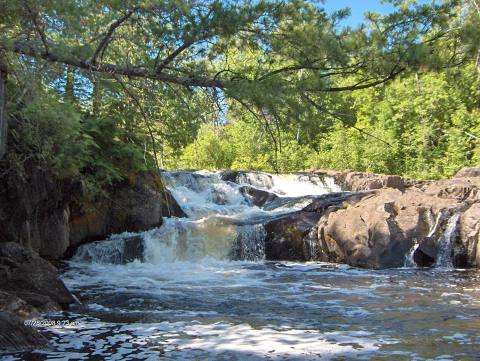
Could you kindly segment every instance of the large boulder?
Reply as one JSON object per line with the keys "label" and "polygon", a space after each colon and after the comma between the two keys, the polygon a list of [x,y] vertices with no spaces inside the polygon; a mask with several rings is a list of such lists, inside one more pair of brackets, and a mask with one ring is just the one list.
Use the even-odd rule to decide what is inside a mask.
{"label": "large boulder", "polygon": [[349,204],[353,204],[369,194],[368,192],[360,193],[342,193],[333,193],[315,197],[302,210],[285,215],[269,221],[264,226],[266,231],[265,246],[265,255],[267,259],[272,260],[307,261],[309,260],[326,261],[334,262],[344,260],[342,252],[337,248],[333,247],[329,248],[323,244],[319,245],[317,234],[317,224],[321,216],[325,214],[342,208]]}
{"label": "large boulder", "polygon": [[307,212],[299,211],[276,219],[269,222],[264,226],[266,231],[265,246],[265,256],[267,260],[305,261],[310,260],[312,257],[308,236],[309,232],[314,228],[321,214],[314,212]]}
{"label": "large boulder", "polygon": [[39,349],[48,347],[48,340],[33,327],[23,324],[26,318],[36,316],[42,312],[64,309],[74,302],[74,298],[57,275],[57,269],[34,252],[24,248],[20,244],[13,242],[2,242],[0,246],[0,351],[16,351],[28,349]]}
{"label": "large boulder", "polygon": [[100,202],[77,204],[73,205],[69,222],[70,234],[69,244],[73,250],[82,243],[105,239],[111,234],[126,232],[138,232],[157,227],[162,224],[162,217],[185,217],[185,214],[171,194],[163,185],[158,176],[150,173],[141,173],[136,177],[133,185],[127,184],[117,189],[111,199],[104,199]]}
{"label": "large boulder", "polygon": [[32,305],[36,308],[42,311],[65,308],[70,304],[75,302],[74,298],[59,278],[55,267],[32,251],[26,249],[14,242],[9,242],[5,243],[0,243],[0,290],[14,295]]}
{"label": "large boulder", "polygon": [[0,242],[15,241],[49,259],[59,259],[63,257],[67,249],[80,243],[107,238],[110,234],[128,231],[139,231],[160,226],[164,217],[176,216],[181,217],[185,215],[180,207],[170,193],[164,186],[160,176],[147,171],[132,176],[130,180],[118,184],[110,192],[109,196],[88,201],[83,197],[84,190],[81,183],[73,179],[60,179],[48,170],[40,167],[34,163],[26,162],[25,167],[26,171],[23,175],[14,173],[0,179]]}
{"label": "large boulder", "polygon": [[375,191],[354,204],[323,215],[318,224],[318,241],[322,246],[327,245],[327,251],[337,248],[341,251],[345,258],[345,262],[353,266],[377,269],[403,266],[405,254],[411,249],[415,241],[420,242],[428,236],[433,225],[431,219],[441,212],[452,214],[459,204],[453,199],[439,199],[425,194],[417,190],[407,190],[403,192],[390,188]]}

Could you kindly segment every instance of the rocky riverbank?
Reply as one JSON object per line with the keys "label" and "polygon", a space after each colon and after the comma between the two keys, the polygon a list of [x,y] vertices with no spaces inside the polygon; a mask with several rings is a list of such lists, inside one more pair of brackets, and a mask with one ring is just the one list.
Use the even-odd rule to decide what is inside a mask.
{"label": "rocky riverbank", "polygon": [[328,195],[315,201],[299,212],[273,221],[267,224],[266,259],[311,260],[344,263],[358,267],[378,269],[404,266],[407,257],[412,257],[417,266],[431,266],[439,263],[441,242],[449,242],[446,258],[455,267],[480,267],[480,175],[480,168],[465,168],[458,172],[456,176],[448,180],[418,182],[401,177],[353,172],[315,171],[314,174],[334,177],[344,190],[357,192],[339,196]]}
{"label": "rocky riverbank", "polygon": [[[273,186],[272,175],[261,173],[228,171],[220,174],[219,182],[237,186],[241,201],[268,211],[305,201],[303,208],[277,216],[250,220],[241,226],[259,226],[265,231],[255,234],[267,260],[310,261],[322,261],[348,264],[357,267],[376,269],[404,266],[408,261],[412,265],[427,266],[451,264],[456,267],[480,267],[480,168],[465,168],[450,180],[420,182],[400,177],[347,171],[343,172],[318,170],[298,175],[332,183],[334,190],[327,194],[304,197],[285,197],[269,191]],[[24,319],[49,311],[67,309],[75,300],[58,277],[58,271],[49,261],[61,260],[83,243],[105,239],[111,234],[127,231],[137,232],[162,226],[162,217],[182,217],[186,216],[159,177],[150,173],[139,174],[128,182],[119,185],[110,197],[94,202],[81,201],[81,185],[74,182],[58,181],[41,170],[33,170],[27,179],[10,180],[1,184],[0,203],[0,348],[15,349],[47,347],[47,341],[32,328],[23,325]],[[143,260],[144,245],[142,237],[134,236],[125,241],[124,252],[115,257],[115,262],[124,263],[136,259]],[[216,207],[226,203],[229,195],[221,193],[210,195]],[[193,180],[207,188],[209,180],[207,176],[190,174]],[[239,255],[245,254],[243,247],[248,231],[238,241]],[[200,185],[192,184],[191,191]],[[265,187],[255,187],[256,182]]]}
{"label": "rocky riverbank", "polygon": [[32,167],[26,177],[1,179],[0,187],[0,350],[47,347],[47,340],[32,328],[23,324],[23,320],[36,316],[43,312],[65,309],[75,300],[57,275],[58,271],[49,261],[54,263],[70,255],[82,243],[108,238],[109,234],[129,231],[140,231],[161,226],[163,217],[175,216],[184,217],[183,212],[157,175],[146,173],[137,174],[132,181],[120,184],[108,197],[102,197],[95,201],[86,201],[82,196],[82,185],[71,180],[60,181],[44,170]]}

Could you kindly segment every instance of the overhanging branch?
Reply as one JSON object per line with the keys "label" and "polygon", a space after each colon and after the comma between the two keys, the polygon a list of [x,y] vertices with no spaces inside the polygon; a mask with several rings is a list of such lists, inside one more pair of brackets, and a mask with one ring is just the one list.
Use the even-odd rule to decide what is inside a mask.
{"label": "overhanging branch", "polygon": [[74,66],[74,67],[85,70],[131,77],[145,78],[188,87],[194,87],[215,88],[224,89],[227,85],[219,80],[193,75],[182,77],[178,77],[162,72],[158,72],[145,66],[134,66],[130,67],[107,63],[93,63],[87,60],[79,59],[66,55],[55,54],[53,51],[47,52],[39,47],[28,44],[17,42],[12,48],[4,46],[0,43],[0,49],[10,50],[16,53],[43,59],[51,62]]}

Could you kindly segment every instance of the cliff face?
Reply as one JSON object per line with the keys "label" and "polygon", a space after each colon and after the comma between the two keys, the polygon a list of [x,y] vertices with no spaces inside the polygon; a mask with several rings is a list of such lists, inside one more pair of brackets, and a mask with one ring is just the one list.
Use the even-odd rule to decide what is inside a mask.
{"label": "cliff face", "polygon": [[82,188],[79,182],[72,180],[58,180],[47,170],[38,168],[33,165],[28,169],[25,178],[14,175],[0,179],[0,242],[16,242],[48,259],[61,259],[68,249],[84,242],[105,239],[109,234],[130,231],[141,231],[161,225],[163,216],[183,216],[183,212],[168,191],[164,189],[158,176],[148,173],[137,174],[133,183],[119,184],[109,197],[93,202],[82,201]]}

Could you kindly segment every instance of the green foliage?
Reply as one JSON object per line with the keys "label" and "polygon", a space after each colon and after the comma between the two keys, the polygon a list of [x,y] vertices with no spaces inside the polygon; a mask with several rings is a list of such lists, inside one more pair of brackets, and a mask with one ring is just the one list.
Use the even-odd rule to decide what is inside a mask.
{"label": "green foliage", "polygon": [[478,98],[480,83],[476,70],[471,66],[467,66],[460,70],[437,72],[429,72],[422,75],[415,75],[394,81],[383,89],[380,95],[378,90],[369,90],[353,95],[353,99],[356,104],[356,127],[364,133],[338,125],[330,132],[321,136],[320,144],[324,143],[317,155],[312,161],[313,167],[351,168],[365,171],[398,174],[419,178],[438,178],[450,176],[463,166],[478,164],[480,125]]}
{"label": "green foliage", "polygon": [[[71,102],[61,102],[55,93],[34,85],[31,90],[31,98],[15,106],[11,104],[10,117],[16,121],[11,121],[9,146],[11,150],[7,156],[11,171],[25,173],[25,166],[29,160],[52,171],[59,179],[74,178],[81,180],[84,185],[85,195],[89,197],[106,194],[110,188],[120,181],[129,178],[138,171],[149,169],[145,163],[144,154],[141,144],[119,119],[124,119],[114,115],[102,117],[93,117],[81,111]],[[10,89],[14,91],[15,85],[10,84]]]}
{"label": "green foliage", "polygon": [[[53,170],[57,173],[59,177],[66,177],[78,175],[78,164],[81,164],[85,153],[85,149],[81,132],[81,117],[70,104],[59,103],[55,98],[49,94],[44,94],[44,97],[35,97],[32,102],[28,104],[17,113],[18,124],[11,131],[14,141],[22,147],[22,152],[37,157],[40,161],[50,163]],[[88,141],[88,137],[84,140]]]}
{"label": "green foliage", "polygon": [[[400,78],[381,88],[368,89],[348,94],[335,102],[344,113],[328,120],[323,113],[313,114],[308,123],[295,126],[280,126],[279,132],[273,123],[267,127],[265,123],[252,121],[253,117],[238,109],[230,112],[235,118],[225,126],[207,126],[202,129],[195,141],[186,148],[177,167],[213,169],[229,168],[287,172],[316,168],[351,169],[379,173],[398,174],[421,179],[449,177],[462,167],[480,164],[480,78],[474,66],[467,65],[459,69],[432,71]],[[316,123],[330,125],[326,128],[311,126]],[[306,136],[305,130],[317,134],[312,138]],[[352,113],[354,118],[341,118]],[[273,128],[273,138],[268,130]]]}
{"label": "green foliage", "polygon": [[138,170],[161,168],[251,169],[283,172],[317,168],[345,168],[426,178],[447,177],[463,166],[478,164],[480,157],[479,11],[478,0],[448,0],[438,3],[422,4],[409,0],[391,0],[397,9],[388,15],[369,13],[365,24],[356,28],[343,27],[337,24],[349,11],[343,10],[329,16],[320,3],[305,0],[217,1],[182,0],[129,2],[115,0],[87,1],[0,1],[4,13],[0,22],[0,66],[7,68],[9,76],[8,107],[10,122],[9,159],[20,168],[26,159],[34,159],[52,169],[60,178],[79,177],[90,194],[100,193],[124,179],[130,179]]}

